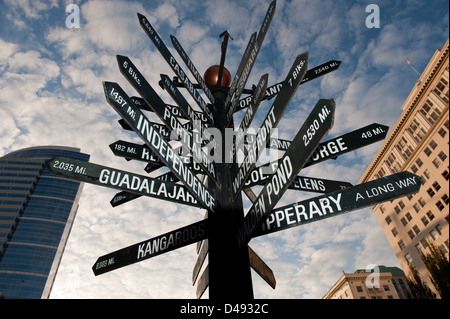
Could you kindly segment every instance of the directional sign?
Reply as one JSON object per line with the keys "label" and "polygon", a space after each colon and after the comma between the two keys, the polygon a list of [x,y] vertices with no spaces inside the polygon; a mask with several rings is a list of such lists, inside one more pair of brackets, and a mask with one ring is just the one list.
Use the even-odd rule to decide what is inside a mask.
{"label": "directional sign", "polygon": [[[110,149],[113,151],[114,155],[125,158],[130,159],[141,161],[157,165],[160,167],[164,166],[164,164],[161,160],[156,153],[155,153],[146,145],[141,145],[120,140],[119,140],[109,145]],[[188,156],[182,156],[182,147],[178,148],[174,148],[174,150],[179,157],[182,162],[190,168],[196,174],[205,174],[202,168],[194,161],[192,157]]]}
{"label": "directional sign", "polygon": [[242,75],[239,80],[236,90],[230,98],[229,107],[226,100],[225,102],[225,106],[227,110],[226,118],[226,123],[230,123],[233,117],[236,106],[243,91],[251,71],[268,30],[270,24],[274,15],[276,6],[276,0],[274,0],[269,6],[265,17],[262,24],[255,42],[248,57],[248,59],[243,70]]}
{"label": "directional sign", "polygon": [[275,289],[276,285],[276,280],[274,275],[273,272],[263,260],[256,254],[250,246],[248,246],[249,257],[249,261],[250,265],[272,288],[273,289]]}
{"label": "directional sign", "polygon": [[172,134],[176,134],[180,138],[180,142],[188,149],[189,149],[198,163],[213,180],[217,181],[215,166],[210,156],[204,153],[200,144],[195,143],[192,132],[187,131],[176,117],[172,116],[170,112],[166,110],[166,105],[150,85],[131,61],[130,59],[124,56],[117,55],[117,59],[121,73],[126,77],[132,86],[136,89],[146,102],[154,111],[167,127],[171,130]]}
{"label": "directional sign", "polygon": [[[183,119],[189,119],[189,117],[185,115],[183,111],[179,107],[174,105],[166,104],[166,108],[170,111],[172,115]],[[142,110],[149,111],[153,112],[153,108],[152,110],[145,101],[145,100],[139,97],[134,96],[130,97],[130,98],[134,104]],[[201,123],[205,123],[208,121],[207,120],[203,112],[194,110],[195,116],[203,122]]]}
{"label": "directional sign", "polygon": [[250,53],[253,47],[256,40],[257,34],[257,32],[254,32],[250,38],[241,60],[230,87],[228,91],[227,97],[225,99],[225,105],[226,109],[229,105],[230,107],[231,99],[233,98],[237,88],[237,86],[239,82],[242,75],[242,73],[247,62],[250,57]]}
{"label": "directional sign", "polygon": [[200,277],[200,278],[197,285],[196,294],[197,299],[200,299],[208,287],[209,285],[209,266],[208,264]]}
{"label": "directional sign", "polygon": [[207,220],[198,222],[144,241],[113,252],[98,258],[92,268],[93,271],[96,276],[137,262],[151,258],[156,256],[191,244],[208,238]]}
{"label": "directional sign", "polygon": [[[170,141],[179,141],[179,136],[175,136],[177,135],[175,134],[172,135],[169,129],[164,125],[158,123],[152,122],[150,122],[153,127],[157,130],[158,130],[161,135],[166,139]],[[127,124],[125,120],[122,119],[118,120],[118,121],[122,128],[129,131],[133,131],[133,129]]]}
{"label": "directional sign", "polygon": [[[301,85],[314,79],[338,69],[341,63],[341,61],[332,60],[325,63],[315,67],[307,71],[300,85]],[[283,81],[267,88],[265,94],[264,100],[266,99],[270,99],[277,95],[280,91],[283,85]],[[244,98],[239,101],[239,105],[236,107],[236,111],[239,111],[249,106],[252,98],[251,95]]]}
{"label": "directional sign", "polygon": [[[375,123],[362,128],[324,142],[320,144],[303,168],[322,162],[328,159],[333,159],[339,156],[362,147],[372,144],[385,138],[388,131],[388,127],[383,125]],[[344,186],[344,188],[351,186],[351,184],[342,182],[323,180],[311,181],[307,177],[303,182],[301,177],[298,177],[297,181],[290,186],[289,189],[307,190],[308,186],[305,189],[302,185],[316,184],[317,186],[321,184],[321,189],[326,189],[323,193],[334,191],[343,188],[332,188],[335,187],[340,187]],[[270,177],[272,172],[276,169],[278,162],[274,162],[259,167],[253,170],[249,178],[245,183],[246,187],[263,184]],[[281,146],[281,150],[285,150],[286,146],[290,146],[292,142],[285,140],[278,140],[276,145],[271,139],[270,144],[273,148],[278,148],[274,145]],[[319,190],[314,187],[313,190]]]}
{"label": "directional sign", "polygon": [[138,13],[139,22],[141,26],[145,32],[152,41],[159,51],[163,57],[177,75],[188,91],[192,97],[200,107],[205,114],[206,114],[208,119],[211,124],[214,124],[213,116],[206,103],[201,96],[180,66],[161,39],[156,31],[147,19],[146,17]]}
{"label": "directional sign", "polygon": [[[140,197],[143,196],[138,194],[127,192],[128,191],[123,191],[118,193],[117,193],[110,202],[111,206],[114,207],[118,206],[125,203]],[[176,183],[178,180],[175,175],[171,172],[169,172],[156,177],[156,179],[167,182]]]}
{"label": "directional sign", "polygon": [[228,156],[228,163],[235,163],[235,157],[242,144],[244,141],[245,134],[248,129],[249,128],[258,108],[262,99],[265,90],[267,85],[268,78],[268,74],[264,74],[260,79],[256,88],[254,96],[250,105],[247,110],[237,131],[235,141],[231,150]]}
{"label": "directional sign", "polygon": [[[181,93],[178,89],[173,83],[167,75],[161,74],[161,83],[166,90],[187,117],[191,122],[193,129],[191,129],[194,135],[199,134],[201,138],[210,141],[211,139],[211,135],[195,112]],[[217,149],[217,142],[213,139],[208,145],[207,153],[210,155],[211,149]]]}
{"label": "directional sign", "polygon": [[349,152],[385,139],[389,128],[390,127],[375,123],[359,129],[343,135],[324,142],[320,144],[304,167],[306,167]]}
{"label": "directional sign", "polygon": [[173,183],[165,182],[161,180],[116,169],[66,157],[58,156],[46,162],[49,171],[53,174],[83,182],[116,189],[123,190],[137,194],[175,202],[197,207],[201,207],[195,198],[191,195],[186,187]]}
{"label": "directional sign", "polygon": [[[352,186],[352,184],[347,182],[302,176],[296,176],[293,181],[289,186],[288,189],[313,192],[320,193],[326,193],[335,191],[347,188]],[[264,185],[272,175],[272,173],[267,173],[268,166],[261,166],[253,170],[249,178],[245,183],[245,187],[251,187],[257,185]],[[272,172],[276,172],[275,171],[279,163],[272,163]]]}
{"label": "directional sign", "polygon": [[176,37],[171,35],[171,40],[175,48],[181,57],[182,59],[188,67],[192,74],[195,78],[206,95],[211,102],[211,103],[215,103],[215,99],[213,95],[209,89],[204,81],[202,76],[198,71],[183,48]]}
{"label": "directional sign", "polygon": [[330,193],[278,208],[272,211],[267,217],[264,222],[256,233],[254,237],[268,234],[274,232],[335,216],[380,203],[393,200],[400,197],[415,193],[420,189],[421,183],[421,178],[409,172],[405,171],[399,173],[361,184],[343,190]]}
{"label": "directional sign", "polygon": [[270,212],[275,206],[290,184],[309,158],[319,143],[325,136],[331,128],[334,122],[335,104],[334,100],[319,100],[295,137],[290,147],[285,153],[280,162],[276,171],[261,191],[258,197],[249,210],[237,235],[238,243],[241,246],[249,241]]}
{"label": "directional sign", "polygon": [[106,98],[108,102],[116,111],[134,130],[143,140],[150,149],[159,156],[161,160],[177,177],[184,184],[203,207],[212,211],[216,210],[217,203],[211,192],[206,187],[195,175],[195,173],[185,165],[172,147],[153,127],[139,108],[135,107],[128,97],[123,91],[117,83],[103,82],[104,89]]}
{"label": "directional sign", "polygon": [[277,126],[290,101],[294,95],[302,79],[306,72],[308,57],[308,53],[307,52],[297,56],[285,80],[286,85],[284,85],[281,91],[275,99],[269,112],[264,120],[262,125],[259,130],[256,140],[251,146],[248,153],[233,180],[232,186],[233,186],[232,192],[234,197],[235,198],[240,191],[251,172],[254,168],[259,157],[270,138],[271,129]]}
{"label": "directional sign", "polygon": [[194,266],[192,278],[192,284],[194,285],[197,279],[200,272],[202,266],[205,260],[207,254],[209,250],[209,242],[210,241],[207,240],[203,241],[203,245],[201,246],[201,250],[199,251],[197,260],[195,265]]}

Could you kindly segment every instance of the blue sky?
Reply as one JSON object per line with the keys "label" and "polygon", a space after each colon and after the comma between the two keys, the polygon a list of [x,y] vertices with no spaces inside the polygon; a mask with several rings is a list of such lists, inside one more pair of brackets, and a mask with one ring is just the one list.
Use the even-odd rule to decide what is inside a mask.
{"label": "blue sky", "polygon": [[[107,145],[120,139],[136,143],[141,142],[135,134],[122,130],[117,121],[118,117],[103,96],[102,81],[118,82],[130,96],[138,95],[120,74],[115,57],[116,53],[128,56],[167,103],[172,103],[169,96],[157,86],[160,74],[175,75],[139,25],[136,13],[142,13],[147,17],[182,66],[182,61],[170,43],[170,35],[175,35],[201,73],[220,60],[220,34],[227,29],[233,38],[228,47],[226,65],[233,76],[251,34],[259,29],[270,1],[200,1],[187,0],[145,1],[0,1],[0,156],[21,148],[53,144],[80,147],[83,152],[91,154],[91,162],[143,174],[144,164],[126,161],[113,155]],[[328,139],[376,122],[392,127],[401,113],[401,106],[419,77],[406,63],[407,56],[420,73],[435,51],[443,46],[449,33],[449,9],[447,1],[277,1],[276,12],[247,84],[256,84],[262,74],[269,73],[269,86],[282,81],[297,55],[309,51],[309,68],[334,59],[342,61],[339,70],[299,87],[278,127],[281,138],[292,139],[319,98],[336,98],[336,119]],[[141,198],[113,209],[108,203],[117,191],[85,184],[79,209],[52,293],[52,298],[195,298],[195,289],[190,282],[196,255],[193,245],[96,277],[92,274],[91,267],[99,256],[203,219],[204,210],[147,198]],[[277,281],[277,288],[273,290],[253,272],[254,293],[256,298],[321,298],[342,274],[372,264],[399,266],[376,218],[368,208],[359,211],[254,239],[249,244],[273,270]],[[347,181],[356,184],[382,143],[378,143],[303,170],[302,175]],[[73,2],[80,7],[80,28],[67,28],[65,7]],[[380,28],[367,28],[365,7],[372,3],[378,5],[380,12]],[[286,205],[316,195],[311,193],[288,191],[278,205]],[[259,127],[272,103],[262,102],[252,126]],[[242,112],[235,115],[237,122],[242,116]],[[160,121],[152,114],[148,115],[155,121]]]}

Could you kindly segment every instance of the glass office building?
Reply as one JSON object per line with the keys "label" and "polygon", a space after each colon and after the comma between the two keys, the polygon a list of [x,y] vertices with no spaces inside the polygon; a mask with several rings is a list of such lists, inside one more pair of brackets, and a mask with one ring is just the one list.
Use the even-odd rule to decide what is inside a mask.
{"label": "glass office building", "polygon": [[81,183],[52,176],[45,166],[45,161],[59,155],[89,161],[89,155],[81,153],[79,149],[75,148],[54,146],[44,146],[24,149],[14,152],[0,158],[0,298],[13,299],[48,298],[50,293],[63,252],[75,217],[82,188]]}

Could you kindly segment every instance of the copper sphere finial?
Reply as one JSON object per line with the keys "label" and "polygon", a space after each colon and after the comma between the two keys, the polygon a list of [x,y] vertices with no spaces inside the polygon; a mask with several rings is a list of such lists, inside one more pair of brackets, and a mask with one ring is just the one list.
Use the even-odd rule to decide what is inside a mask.
{"label": "copper sphere finial", "polygon": [[[213,86],[217,85],[219,72],[219,65],[213,65],[207,69],[203,77],[205,82],[207,86]],[[221,86],[228,87],[230,86],[231,82],[231,75],[229,71],[224,67],[221,80]]]}

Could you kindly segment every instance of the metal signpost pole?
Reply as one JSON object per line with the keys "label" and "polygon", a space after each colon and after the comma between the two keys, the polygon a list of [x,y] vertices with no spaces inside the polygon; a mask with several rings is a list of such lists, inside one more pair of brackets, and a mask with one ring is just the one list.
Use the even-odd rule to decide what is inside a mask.
{"label": "metal signpost pole", "polygon": [[[217,211],[208,215],[210,230],[208,241],[209,247],[209,298],[213,300],[248,299],[253,299],[253,292],[248,250],[247,246],[239,247],[236,234],[238,229],[244,220],[244,215],[242,201],[242,196],[240,193],[234,201],[230,192],[231,187],[231,176],[235,175],[237,171],[237,163],[233,163],[229,168],[225,161],[225,140],[217,146],[222,148],[222,162],[216,165],[218,177],[221,181],[221,185],[218,188],[213,181],[209,182],[208,188],[212,190],[214,196],[221,205]],[[217,87],[212,89],[215,100],[212,111],[214,115],[216,126],[222,134],[222,138],[225,139],[226,121],[226,112],[224,103],[227,91],[225,87]]]}

